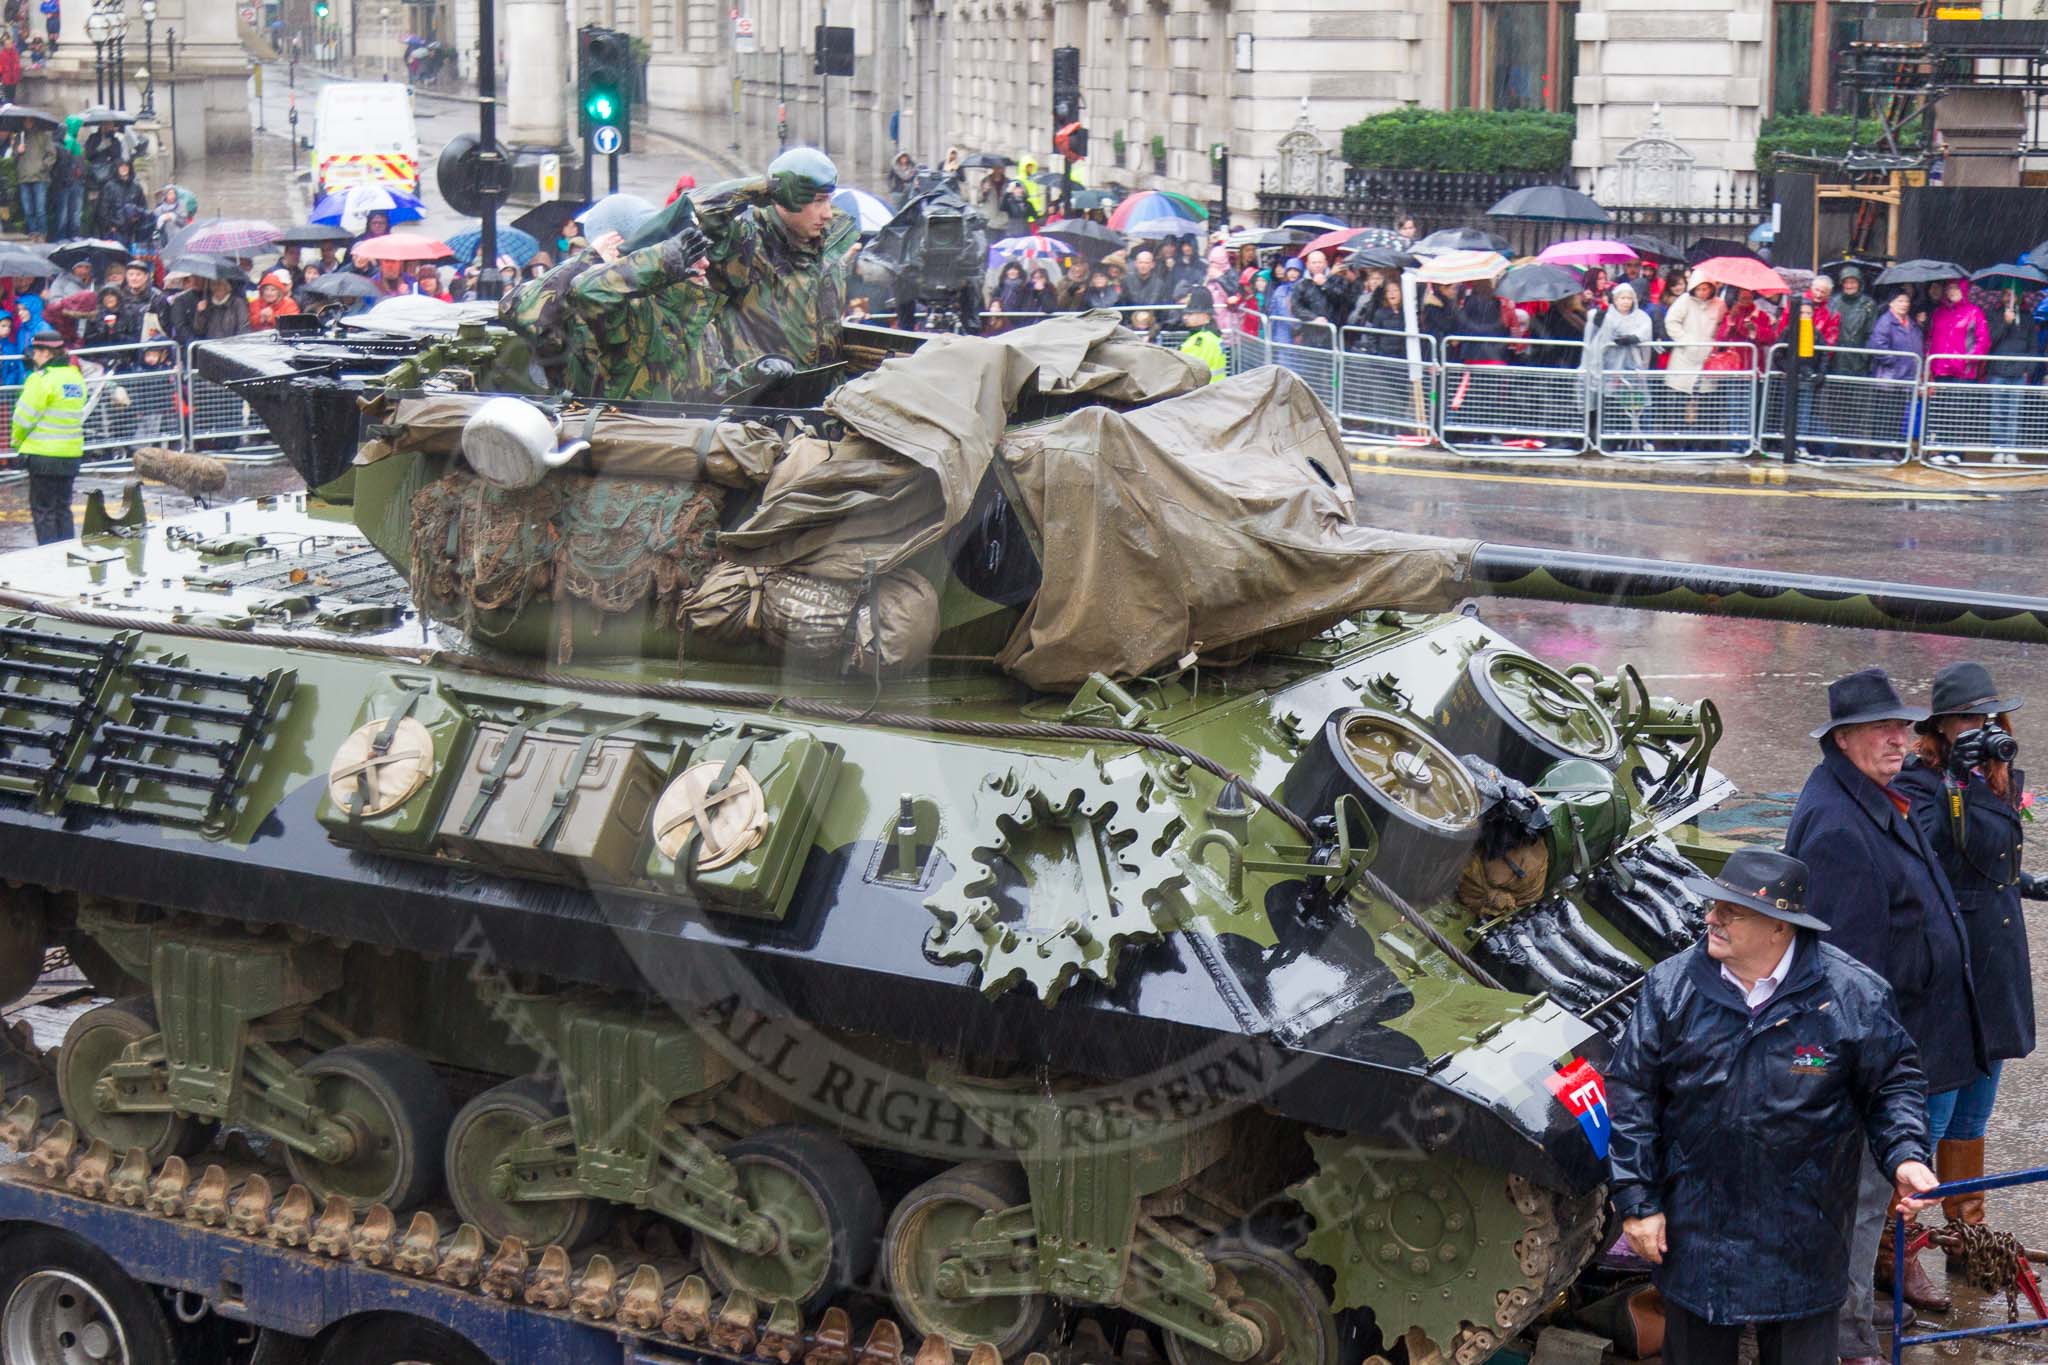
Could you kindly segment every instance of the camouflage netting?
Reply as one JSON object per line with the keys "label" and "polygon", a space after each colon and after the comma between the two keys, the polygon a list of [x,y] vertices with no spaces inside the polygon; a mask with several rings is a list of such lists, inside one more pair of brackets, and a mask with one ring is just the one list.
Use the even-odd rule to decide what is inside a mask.
{"label": "camouflage netting", "polygon": [[566,609],[571,600],[585,602],[602,618],[638,610],[651,601],[666,615],[677,611],[683,599],[701,584],[717,560],[713,551],[724,494],[715,485],[563,474],[527,489],[500,489],[461,469],[422,489],[413,499],[410,540],[414,591],[424,610],[441,619],[460,621],[467,631],[482,630],[477,612],[517,612],[538,597],[555,600],[559,657],[569,658],[575,615]]}

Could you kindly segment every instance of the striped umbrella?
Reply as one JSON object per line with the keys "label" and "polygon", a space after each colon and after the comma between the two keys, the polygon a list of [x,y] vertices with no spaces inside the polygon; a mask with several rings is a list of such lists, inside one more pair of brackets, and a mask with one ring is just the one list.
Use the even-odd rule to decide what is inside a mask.
{"label": "striped umbrella", "polygon": [[990,246],[987,265],[993,266],[1000,261],[1057,260],[1075,255],[1073,248],[1063,241],[1038,234],[1031,234],[1001,240]]}
{"label": "striped umbrella", "polygon": [[1144,191],[1126,198],[1110,213],[1109,226],[1128,235],[1142,235],[1147,223],[1168,220],[1200,222],[1208,215],[1184,196],[1173,195],[1159,191]]}
{"label": "striped umbrella", "polygon": [[1458,283],[1492,279],[1507,267],[1507,258],[1498,252],[1487,250],[1457,250],[1438,255],[1415,273],[1417,281],[1437,283]]}
{"label": "striped umbrella", "polygon": [[186,250],[195,254],[245,256],[276,242],[283,230],[268,221],[257,219],[223,219],[209,225],[193,234],[184,244]]}

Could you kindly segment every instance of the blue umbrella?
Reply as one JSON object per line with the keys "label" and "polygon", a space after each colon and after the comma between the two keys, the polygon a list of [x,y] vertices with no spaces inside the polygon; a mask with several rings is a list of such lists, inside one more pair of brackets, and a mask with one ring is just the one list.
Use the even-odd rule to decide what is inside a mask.
{"label": "blue umbrella", "polygon": [[[525,231],[509,225],[500,225],[497,230],[497,246],[500,254],[510,256],[522,269],[540,249],[537,240]],[[474,260],[480,247],[481,229],[469,229],[445,239],[457,262],[466,266]]]}
{"label": "blue umbrella", "polygon": [[878,232],[892,220],[895,211],[873,194],[851,187],[844,187],[831,196],[834,206],[854,219],[860,232],[866,234]]}
{"label": "blue umbrella", "polygon": [[385,212],[391,225],[422,219],[424,215],[421,201],[413,196],[381,185],[358,185],[326,195],[315,205],[310,222],[338,225],[348,216],[366,217],[373,212]]}

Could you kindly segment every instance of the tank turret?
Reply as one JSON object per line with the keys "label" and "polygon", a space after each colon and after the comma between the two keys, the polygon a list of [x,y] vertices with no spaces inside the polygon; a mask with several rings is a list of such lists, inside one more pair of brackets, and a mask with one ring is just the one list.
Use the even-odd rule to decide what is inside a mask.
{"label": "tank turret", "polygon": [[53,1065],[80,1139],[159,1160],[245,1129],[314,1200],[441,1210],[490,1242],[648,1259],[657,1241],[693,1265],[663,1331],[700,1332],[715,1295],[774,1307],[785,1336],[828,1347],[850,1314],[894,1317],[906,1333],[1021,1359],[1075,1312],[1184,1364],[1338,1365],[1420,1333],[1454,1361],[1484,1361],[1573,1280],[1603,1238],[1606,1128],[1598,1071],[1646,970],[1697,939],[1704,909],[1681,884],[1707,849],[1692,822],[1733,790],[1712,763],[1725,734],[1713,703],[1652,697],[1626,662],[1539,661],[1468,605],[1487,593],[1836,620],[1986,633],[2041,619],[2036,603],[1397,536],[1359,522],[1336,425],[1293,375],[1266,370],[1207,387],[1177,358],[1085,315],[987,341],[877,339],[858,377],[785,404],[690,410],[545,399],[465,455],[491,345],[384,380],[405,357],[332,337],[253,340],[221,348],[321,496],[273,497],[150,527],[102,519],[84,544],[0,555],[0,909],[18,956],[62,945],[107,1000],[77,1019]]}

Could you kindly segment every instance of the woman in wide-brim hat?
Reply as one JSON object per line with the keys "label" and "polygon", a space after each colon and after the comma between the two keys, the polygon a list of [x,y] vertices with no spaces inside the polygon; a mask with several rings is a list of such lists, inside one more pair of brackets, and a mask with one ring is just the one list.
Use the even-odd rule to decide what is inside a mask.
{"label": "woman in wide-brim hat", "polygon": [[[1983,664],[1966,661],[1944,667],[1933,682],[1929,717],[1915,725],[1921,739],[1896,785],[1910,800],[1912,817],[1929,839],[1955,893],[1966,927],[1970,963],[1991,1066],[1987,1074],[1962,1090],[1937,1152],[1937,1171],[1944,1182],[1983,1175],[1985,1136],[2003,1061],[2028,1056],[2035,1043],[2033,986],[2022,898],[2048,897],[2048,885],[2022,870],[2024,775],[2000,741],[2014,741],[2013,716],[2023,699],[2002,693]],[[1982,1194],[1944,1200],[1950,1221],[1983,1222]]]}

